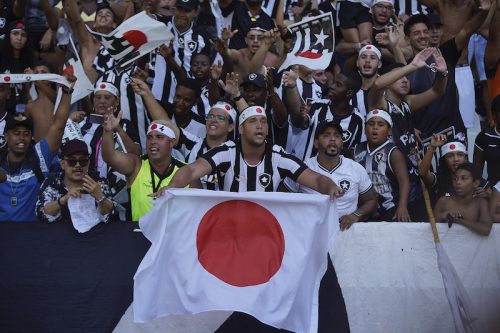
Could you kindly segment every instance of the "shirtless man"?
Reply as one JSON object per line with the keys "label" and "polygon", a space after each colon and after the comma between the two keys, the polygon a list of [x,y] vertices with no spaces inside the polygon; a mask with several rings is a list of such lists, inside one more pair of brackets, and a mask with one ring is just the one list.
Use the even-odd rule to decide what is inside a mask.
{"label": "shirtless man", "polygon": [[453,186],[457,194],[454,196],[444,196],[439,199],[434,209],[434,214],[437,220],[443,222],[456,223],[460,224],[481,235],[486,236],[490,233],[492,226],[492,220],[489,212],[487,199],[474,197],[474,192],[480,181],[480,174],[473,164],[467,162],[458,166],[453,182]]}

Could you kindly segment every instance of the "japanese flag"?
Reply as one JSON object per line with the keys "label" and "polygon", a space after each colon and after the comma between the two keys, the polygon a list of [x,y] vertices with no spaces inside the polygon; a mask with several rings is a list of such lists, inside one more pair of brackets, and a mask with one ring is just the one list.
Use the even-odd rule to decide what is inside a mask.
{"label": "japanese flag", "polygon": [[307,18],[300,22],[290,25],[288,29],[292,35],[293,41],[291,49],[288,52],[285,60],[278,71],[280,71],[287,68],[292,65],[298,64],[303,65],[315,70],[326,69],[329,65],[333,55],[335,42],[332,13],[326,13],[321,15]]}
{"label": "japanese flag", "polygon": [[326,270],[326,256],[338,231],[338,219],[334,205],[326,195],[251,192],[239,193],[187,189],[175,189],[168,192],[139,223],[144,234],[153,244],[141,263],[135,276],[133,309],[135,322],[145,322],[165,315],[192,314],[213,310],[238,311],[245,312],[272,326],[300,332],[317,332],[318,306],[318,294],[320,281]]}
{"label": "japanese flag", "polygon": [[163,44],[167,44],[172,40],[173,36],[172,32],[168,29],[166,25],[150,17],[144,11],[133,16],[125,21],[112,32],[106,35],[93,31],[87,26],[88,31],[97,39],[117,62],[120,67],[125,67],[136,59],[150,52]]}

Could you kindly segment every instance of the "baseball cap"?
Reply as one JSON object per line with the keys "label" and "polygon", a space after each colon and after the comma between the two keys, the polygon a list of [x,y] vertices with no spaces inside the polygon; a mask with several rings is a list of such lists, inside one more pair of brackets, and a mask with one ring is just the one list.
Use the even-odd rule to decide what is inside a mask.
{"label": "baseball cap", "polygon": [[249,118],[253,116],[263,116],[267,118],[267,116],[263,107],[259,106],[253,106],[247,108],[243,111],[241,113],[239,117],[239,124],[241,125]]}
{"label": "baseball cap", "polygon": [[450,142],[446,144],[441,147],[441,152],[442,156],[443,156],[451,152],[461,152],[466,154],[467,153],[465,145],[463,143],[456,141],[454,142]]}
{"label": "baseball cap", "polygon": [[6,124],[4,130],[5,132],[14,128],[18,126],[22,126],[27,128],[31,131],[33,131],[33,123],[31,119],[24,114],[22,113],[18,113],[14,114],[8,114],[6,120]]}
{"label": "baseball cap", "polygon": [[435,25],[442,26],[444,26],[443,25],[440,18],[437,14],[432,13],[428,13],[427,15],[428,21],[428,26],[430,27]]}
{"label": "baseball cap", "polygon": [[394,6],[394,0],[373,0],[371,7],[372,7],[380,3],[386,3],[391,5]]}
{"label": "baseball cap", "polygon": [[249,75],[245,77],[240,85],[251,84],[253,84],[261,88],[265,88],[266,86],[266,81],[264,75],[255,73],[250,73]]}
{"label": "baseball cap", "polygon": [[19,20],[12,22],[9,26],[9,32],[12,31],[17,30],[21,30],[25,31],[26,29],[25,23],[21,20]]}
{"label": "baseball cap", "polygon": [[390,127],[393,127],[393,122],[391,117],[389,113],[388,113],[384,110],[378,109],[374,109],[367,114],[365,123],[366,122],[368,122],[371,118],[378,117],[379,117],[383,119],[388,123]]}
{"label": "baseball cap", "polygon": [[191,11],[192,10],[197,10],[199,5],[199,1],[197,0],[177,0],[176,3],[176,7],[181,7]]}
{"label": "baseball cap", "polygon": [[316,140],[321,135],[329,128],[336,128],[339,132],[341,135],[343,132],[343,130],[340,124],[333,121],[324,121],[319,124],[314,137]]}
{"label": "baseball cap", "polygon": [[63,144],[61,148],[61,155],[62,157],[69,156],[77,154],[90,155],[89,153],[89,149],[85,141],[84,141],[77,139],[72,139]]}

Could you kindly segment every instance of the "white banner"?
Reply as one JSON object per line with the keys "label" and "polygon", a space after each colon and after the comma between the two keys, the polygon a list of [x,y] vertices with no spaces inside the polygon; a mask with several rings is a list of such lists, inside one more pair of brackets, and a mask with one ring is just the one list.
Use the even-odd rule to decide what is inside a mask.
{"label": "white banner", "polygon": [[46,74],[0,74],[0,83],[10,84],[25,83],[27,82],[42,81],[42,80],[49,81],[61,84],[69,88],[70,86],[70,82],[66,80],[63,76],[55,74],[50,73]]}

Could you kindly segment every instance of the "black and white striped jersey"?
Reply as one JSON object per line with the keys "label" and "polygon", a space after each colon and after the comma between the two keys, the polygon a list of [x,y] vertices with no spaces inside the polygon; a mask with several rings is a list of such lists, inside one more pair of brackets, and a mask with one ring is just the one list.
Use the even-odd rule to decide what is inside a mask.
{"label": "black and white striped jersey", "polygon": [[[199,53],[209,46],[202,35],[193,30],[193,22],[189,29],[184,32],[179,32],[175,26],[175,17],[168,17],[158,16],[158,20],[165,23],[174,36],[171,42],[172,57],[185,73],[187,77],[190,77],[190,64],[193,54]],[[175,90],[176,80],[173,73],[166,63],[165,59],[157,52],[152,52],[150,58],[150,76],[153,80],[152,92],[156,99],[165,102],[172,102]]]}
{"label": "black and white striped jersey", "polygon": [[396,0],[394,3],[394,12],[397,16],[404,15],[409,15],[409,16],[420,13],[422,14],[426,14],[428,13],[427,8],[426,6],[421,4],[418,0]]}
{"label": "black and white striped jersey", "polygon": [[0,152],[7,148],[7,144],[4,134],[4,128],[5,130],[7,112],[5,112],[3,116],[0,119]]}
{"label": "black and white striped jersey", "polygon": [[332,112],[333,121],[338,124],[340,124],[343,130],[342,136],[343,144],[344,149],[352,149],[357,144],[366,141],[366,136],[364,132],[364,119],[357,109],[358,108],[353,107],[351,113],[347,115],[338,115]]}
{"label": "black and white striped jersey", "polygon": [[362,115],[364,121],[366,119],[366,115],[370,112],[367,110],[368,106],[368,102],[367,99],[369,90],[365,90],[361,89],[352,97],[350,103],[352,106],[357,108],[358,112]]}
{"label": "black and white striped jersey", "polygon": [[115,61],[107,50],[101,45],[96,56],[95,57],[93,62],[93,66],[94,68],[100,76],[109,71],[113,70],[115,67]]}
{"label": "black and white striped jersey", "polygon": [[195,105],[192,110],[195,113],[204,118],[209,111],[211,106],[209,100],[209,93],[208,84],[201,86],[201,93],[200,97]]}
{"label": "black and white striped jersey", "polygon": [[370,150],[367,142],[362,143],[355,146],[354,153],[355,161],[362,165],[366,170],[375,189],[379,196],[378,201],[381,210],[389,210],[397,205],[399,198],[399,186],[390,161],[392,152],[398,148],[389,140],[373,150]]}
{"label": "black and white striped jersey", "polygon": [[108,71],[98,79],[98,82],[103,81],[112,83],[119,89],[120,95],[120,107],[123,112],[122,117],[124,119],[130,120],[135,130],[139,136],[140,144],[142,148],[142,152],[145,153],[146,145],[146,132],[151,120],[142,99],[139,95],[135,94],[132,88],[129,84],[130,80],[130,76],[133,72],[133,68],[130,68],[124,71],[118,72],[115,70]]}
{"label": "black and white striped jersey", "polygon": [[273,192],[277,191],[279,185],[287,176],[295,181],[307,167],[305,164],[294,156],[286,153],[282,147],[266,143],[266,148],[265,153],[261,161],[256,165],[250,165],[244,160],[240,141],[234,142],[229,141],[222,145],[212,149],[200,157],[208,161],[212,167],[212,172],[217,172],[222,182],[222,190],[234,192],[259,191],[266,192]]}

